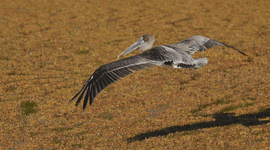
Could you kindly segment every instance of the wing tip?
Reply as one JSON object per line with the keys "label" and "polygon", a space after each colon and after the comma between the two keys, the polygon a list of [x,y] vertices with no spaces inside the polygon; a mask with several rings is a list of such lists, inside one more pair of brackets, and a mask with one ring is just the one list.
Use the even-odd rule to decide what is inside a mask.
{"label": "wing tip", "polygon": [[229,48],[231,48],[235,50],[245,56],[246,56],[250,57],[248,55],[241,51],[231,46],[225,44],[212,39],[211,40],[217,43],[223,44],[219,46],[225,46]]}

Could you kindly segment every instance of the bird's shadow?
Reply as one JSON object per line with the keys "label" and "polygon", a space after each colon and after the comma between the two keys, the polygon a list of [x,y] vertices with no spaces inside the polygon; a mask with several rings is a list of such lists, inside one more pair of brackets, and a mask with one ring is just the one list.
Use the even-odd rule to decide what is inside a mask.
{"label": "bird's shadow", "polygon": [[270,121],[260,121],[259,119],[270,117],[270,108],[263,111],[259,112],[255,114],[247,114],[238,116],[234,116],[234,113],[227,113],[215,114],[211,115],[215,120],[216,121],[205,122],[188,125],[180,126],[173,126],[149,132],[139,134],[126,140],[129,142],[141,141],[152,137],[156,137],[170,134],[171,133],[186,131],[190,131],[200,129],[225,126],[235,124],[241,124],[245,126],[252,126],[265,124],[269,122],[270,122]]}

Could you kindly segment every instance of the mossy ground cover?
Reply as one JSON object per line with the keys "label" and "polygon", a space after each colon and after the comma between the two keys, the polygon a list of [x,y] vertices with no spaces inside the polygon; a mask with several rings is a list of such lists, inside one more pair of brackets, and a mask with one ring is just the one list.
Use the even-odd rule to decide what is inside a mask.
{"label": "mossy ground cover", "polygon": [[[226,1],[206,0],[202,1],[170,0],[127,1],[115,0],[73,0],[69,1],[59,0],[42,0],[14,1],[1,0],[0,5],[0,67],[0,112],[1,116],[0,127],[0,149],[63,149],[67,148],[96,149],[270,149],[270,89],[269,85],[270,77],[269,71],[270,53],[270,19],[269,1],[237,0]],[[235,47],[250,56],[248,58],[229,48],[221,47],[215,47],[205,52],[195,54],[194,58],[203,57],[208,57],[208,64],[202,68],[196,70],[182,69],[170,69],[159,67],[138,72],[127,77],[109,86],[97,96],[92,106],[87,106],[86,110],[82,112],[82,104],[77,107],[69,101],[95,70],[101,65],[117,60],[117,55],[133,43],[144,34],[150,34],[155,36],[156,44],[171,44],[195,35],[202,35]],[[136,51],[128,56],[140,53]]]}

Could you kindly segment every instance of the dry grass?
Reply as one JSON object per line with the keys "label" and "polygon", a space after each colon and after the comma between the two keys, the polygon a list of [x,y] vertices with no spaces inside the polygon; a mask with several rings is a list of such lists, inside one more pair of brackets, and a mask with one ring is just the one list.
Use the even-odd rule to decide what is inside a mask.
{"label": "dry grass", "polygon": [[[2,0],[0,4],[0,44],[0,60],[1,64],[0,89],[0,112],[1,116],[0,129],[1,134],[0,143],[0,149],[61,149],[68,148],[99,149],[264,149],[270,149],[270,89],[269,85],[270,18],[269,1],[233,0],[224,2],[212,0],[195,0],[191,1],[183,0],[114,1],[84,0],[70,1],[58,0],[36,1]],[[214,39],[235,47],[248,54],[250,58],[244,56],[228,48],[216,47],[206,52],[197,53],[195,57],[208,57],[209,63],[204,67],[196,70],[182,69],[169,69],[158,67],[145,70],[129,76],[111,85],[100,93],[91,107],[87,106],[86,110],[82,112],[82,105],[76,108],[74,102],[70,104],[68,100],[77,92],[92,73],[101,65],[117,60],[117,55],[144,34],[151,34],[155,36],[157,44],[171,44],[197,34]]]}

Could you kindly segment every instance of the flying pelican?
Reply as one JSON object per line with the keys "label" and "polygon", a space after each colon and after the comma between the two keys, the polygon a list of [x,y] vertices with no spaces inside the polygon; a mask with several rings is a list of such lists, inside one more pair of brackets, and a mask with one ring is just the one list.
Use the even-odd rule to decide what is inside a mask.
{"label": "flying pelican", "polygon": [[171,68],[179,68],[197,69],[207,64],[207,58],[202,58],[192,59],[191,55],[198,51],[205,51],[210,48],[214,46],[225,46],[233,49],[242,54],[247,56],[246,54],[232,47],[217,41],[199,35],[193,36],[189,38],[174,44],[170,45],[162,45],[152,48],[155,41],[154,36],[148,35],[143,35],[140,39],[121,53],[119,55],[123,56],[139,48],[140,48],[140,54],[126,58],[110,63],[100,66],[91,76],[86,82],[81,89],[70,101],[74,100],[78,95],[80,95],[76,102],[76,106],[80,103],[84,95],[83,111],[85,109],[88,102],[92,105],[94,99],[105,87],[121,78],[122,78],[130,74],[148,67],[161,66]]}

